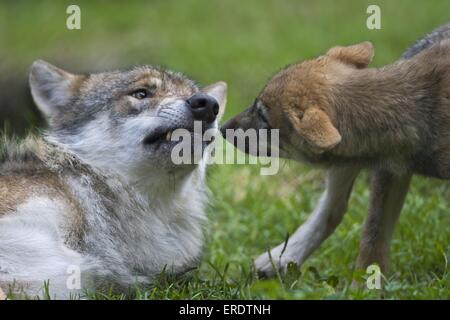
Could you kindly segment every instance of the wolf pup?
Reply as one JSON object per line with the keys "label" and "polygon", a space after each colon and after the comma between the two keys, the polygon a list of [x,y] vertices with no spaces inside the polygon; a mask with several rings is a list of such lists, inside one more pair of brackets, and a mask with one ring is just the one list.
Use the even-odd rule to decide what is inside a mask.
{"label": "wolf pup", "polygon": [[217,130],[217,123],[225,108],[227,86],[221,82],[202,88],[181,74],[148,66],[140,67],[131,70],[82,75],[71,74],[43,61],[37,61],[31,66],[30,81],[32,95],[37,105],[49,121],[49,131],[42,137],[29,137],[19,144],[10,140],[3,141],[0,162],[0,287],[6,292],[11,290],[28,295],[42,295],[41,287],[48,280],[51,297],[66,298],[73,294],[82,294],[85,289],[96,289],[112,286],[125,290],[135,283],[147,283],[162,271],[180,273],[196,264],[201,254],[207,190],[205,183],[206,156],[197,164],[175,165],[171,159],[171,151],[178,142],[171,138],[171,132],[180,128],[194,132],[194,121],[199,121],[205,129]]}
{"label": "wolf pup", "polygon": [[[280,129],[279,153],[281,157],[322,165],[327,168],[326,189],[313,213],[307,220],[288,240],[258,258],[255,263],[262,276],[274,276],[273,264],[285,271],[289,261],[301,265],[305,260],[335,229],[343,218],[355,178],[364,167],[373,170],[372,192],[370,208],[364,230],[357,264],[357,268],[364,268],[373,263],[378,263],[383,271],[387,270],[390,241],[407,193],[412,175],[417,174],[444,179],[450,179],[450,39],[450,24],[439,29],[415,44],[399,61],[381,68],[366,68],[374,56],[373,44],[366,42],[344,47],[334,47],[318,58],[289,66],[275,75],[267,84],[250,108],[229,121],[220,129],[226,138],[228,129]],[[230,142],[237,144],[235,138],[229,138]]]}

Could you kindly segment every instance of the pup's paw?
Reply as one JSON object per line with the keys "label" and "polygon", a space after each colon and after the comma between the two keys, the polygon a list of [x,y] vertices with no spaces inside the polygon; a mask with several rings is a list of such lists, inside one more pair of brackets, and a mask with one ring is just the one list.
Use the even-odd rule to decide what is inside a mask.
{"label": "pup's paw", "polygon": [[275,277],[279,271],[280,275],[286,273],[289,263],[293,262],[296,263],[297,261],[290,256],[285,247],[284,243],[270,250],[270,256],[268,252],[267,252],[259,256],[255,261],[255,266],[257,270],[259,278],[268,278]]}

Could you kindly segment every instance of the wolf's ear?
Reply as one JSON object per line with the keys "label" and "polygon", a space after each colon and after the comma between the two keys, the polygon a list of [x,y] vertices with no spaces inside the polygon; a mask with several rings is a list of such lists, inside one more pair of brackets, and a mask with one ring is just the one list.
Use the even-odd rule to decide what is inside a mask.
{"label": "wolf's ear", "polygon": [[40,111],[48,118],[52,117],[61,108],[68,104],[72,98],[77,83],[78,83],[82,76],[75,75],[54,66],[42,60],[37,60],[32,64],[29,79],[29,81],[33,98]]}
{"label": "wolf's ear", "polygon": [[225,110],[227,99],[227,85],[225,82],[221,81],[202,88],[201,91],[202,92],[209,95],[213,97],[218,101],[219,105],[219,112],[217,116],[217,120],[219,121],[223,115]]}
{"label": "wolf's ear", "polygon": [[341,135],[332,123],[328,115],[323,111],[317,107],[309,107],[302,115],[295,111],[292,111],[287,114],[295,129],[303,138],[320,152],[322,152],[331,149],[341,142]]}
{"label": "wolf's ear", "polygon": [[339,46],[331,48],[327,53],[327,55],[348,64],[352,64],[358,68],[365,68],[372,61],[374,54],[374,48],[371,42],[366,41],[361,43],[343,47]]}

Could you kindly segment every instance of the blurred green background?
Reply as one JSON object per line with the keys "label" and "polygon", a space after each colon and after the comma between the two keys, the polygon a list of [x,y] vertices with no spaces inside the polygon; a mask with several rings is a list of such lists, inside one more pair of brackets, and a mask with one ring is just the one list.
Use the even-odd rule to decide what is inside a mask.
{"label": "blurred green background", "polygon": [[[202,84],[223,80],[229,84],[229,99],[225,119],[242,110],[251,102],[270,76],[284,65],[321,54],[334,45],[344,45],[366,40],[373,41],[375,48],[374,66],[381,66],[397,59],[416,40],[436,27],[450,21],[450,0],[418,1],[360,1],[352,0],[338,1],[226,0],[218,1],[170,0],[130,1],[1,1],[0,6],[0,117],[7,131],[21,133],[42,123],[30,100],[27,83],[28,68],[34,60],[40,58],[74,72],[88,72],[121,68],[144,64],[161,65],[184,73]],[[261,281],[256,279],[251,270],[251,260],[264,250],[284,240],[287,233],[292,233],[313,209],[323,187],[322,172],[297,163],[285,162],[277,176],[260,176],[258,166],[213,166],[209,173],[209,181],[214,197],[209,211],[210,221],[203,263],[199,269],[191,272],[185,279],[164,279],[149,291],[142,292],[142,298],[438,298],[450,298],[450,280],[447,262],[450,250],[450,236],[448,230],[450,194],[447,183],[419,178],[415,179],[392,244],[392,273],[386,276],[388,281],[384,292],[349,289],[354,261],[357,255],[360,231],[368,204],[367,174],[359,179],[352,197],[349,211],[340,227],[298,272],[285,278]],[[71,3],[81,6],[81,30],[67,30],[66,25],[66,9]],[[377,4],[381,7],[382,30],[368,30],[366,26],[368,4]]]}

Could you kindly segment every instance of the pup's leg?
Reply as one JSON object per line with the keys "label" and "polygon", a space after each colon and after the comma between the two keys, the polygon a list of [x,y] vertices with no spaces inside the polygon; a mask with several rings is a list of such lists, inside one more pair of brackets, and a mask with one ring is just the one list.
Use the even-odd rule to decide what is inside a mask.
{"label": "pup's leg", "polygon": [[389,250],[390,242],[395,226],[404,203],[411,179],[411,174],[407,174],[402,176],[396,176],[388,172],[382,170],[378,170],[374,172],[372,180],[372,189],[371,202],[368,216],[365,224],[361,243],[359,256],[357,262],[357,268],[364,269],[371,264],[378,263],[383,272],[387,271],[389,259]]}
{"label": "pup's leg", "polygon": [[288,263],[291,262],[301,265],[306,259],[335,229],[341,221],[343,216],[347,209],[348,200],[351,192],[354,181],[360,171],[360,167],[335,167],[327,170],[326,189],[321,197],[317,207],[304,224],[300,226],[297,230],[289,239],[287,244],[283,243],[271,250],[271,260],[268,253],[265,253],[256,259],[255,264],[260,275],[264,277],[269,277],[275,275],[275,271],[273,265],[280,268],[282,272],[286,270]]}

